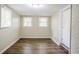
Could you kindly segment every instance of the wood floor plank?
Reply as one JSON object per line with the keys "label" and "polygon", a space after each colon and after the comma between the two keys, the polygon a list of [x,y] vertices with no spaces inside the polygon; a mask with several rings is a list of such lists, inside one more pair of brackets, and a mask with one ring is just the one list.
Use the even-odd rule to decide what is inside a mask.
{"label": "wood floor plank", "polygon": [[12,46],[7,50],[3,53],[5,54],[66,54],[63,49],[62,49],[54,43],[51,39],[47,38],[23,38],[25,39],[21,39]]}

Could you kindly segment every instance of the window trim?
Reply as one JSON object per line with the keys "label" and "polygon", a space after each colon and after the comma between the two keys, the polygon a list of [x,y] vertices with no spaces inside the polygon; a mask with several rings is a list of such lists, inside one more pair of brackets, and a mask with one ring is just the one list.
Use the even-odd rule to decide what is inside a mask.
{"label": "window trim", "polygon": [[[26,16],[28,17],[23,17],[23,23],[23,27],[32,27],[32,21],[32,17]],[[31,18],[30,21],[31,19],[30,24],[31,26],[24,25],[25,24],[24,20],[25,22],[24,18]],[[26,23],[27,23],[27,22],[26,21]]]}
{"label": "window trim", "polygon": [[[3,28],[10,28],[12,25],[12,19],[11,21],[12,16],[12,12],[9,7],[8,7],[5,5],[1,5],[1,16],[0,20],[1,18],[0,22],[0,26],[1,30]],[[8,20],[10,24],[6,26],[2,26],[2,18],[3,20],[2,15],[2,8],[4,8],[4,10],[5,12],[9,12],[10,14],[9,20]],[[5,10],[6,8],[8,10],[6,11]],[[5,21],[8,19],[6,18],[5,17],[6,20]],[[9,23],[7,22],[6,22],[7,24]],[[8,16],[3,16],[6,17]],[[3,23],[5,23],[4,21]]]}
{"label": "window trim", "polygon": [[[48,27],[48,19],[50,18],[46,17],[39,17],[38,19],[39,23],[39,27]],[[40,26],[40,18],[47,18],[46,21],[46,25],[44,26]],[[44,23],[44,22],[43,21],[43,23]]]}

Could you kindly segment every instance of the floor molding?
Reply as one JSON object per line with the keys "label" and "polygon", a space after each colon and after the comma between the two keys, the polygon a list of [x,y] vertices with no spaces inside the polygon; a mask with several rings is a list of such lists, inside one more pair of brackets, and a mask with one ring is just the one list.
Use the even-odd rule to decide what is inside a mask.
{"label": "floor molding", "polygon": [[68,55],[70,50],[70,49],[62,43],[60,44],[60,48],[64,50],[64,53],[65,51]]}
{"label": "floor molding", "polygon": [[50,38],[20,38],[20,40],[23,39],[52,39]]}
{"label": "floor molding", "polygon": [[51,38],[51,36],[27,36],[25,37],[19,37],[22,38]]}
{"label": "floor molding", "polygon": [[54,37],[51,37],[52,41],[54,41],[54,43],[56,43],[59,47],[60,43],[61,42],[57,42]]}

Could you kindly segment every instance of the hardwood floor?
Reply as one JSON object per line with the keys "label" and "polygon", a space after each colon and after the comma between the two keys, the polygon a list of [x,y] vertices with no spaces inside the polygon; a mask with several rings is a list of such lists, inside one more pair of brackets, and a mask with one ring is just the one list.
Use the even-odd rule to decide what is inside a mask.
{"label": "hardwood floor", "polygon": [[18,41],[12,46],[7,50],[3,53],[6,54],[66,54],[63,49],[62,49],[54,43],[51,39],[47,38],[42,38],[44,39],[40,38],[41,39],[36,38],[32,39],[34,38],[30,39],[32,38],[29,38],[25,39],[21,39]]}

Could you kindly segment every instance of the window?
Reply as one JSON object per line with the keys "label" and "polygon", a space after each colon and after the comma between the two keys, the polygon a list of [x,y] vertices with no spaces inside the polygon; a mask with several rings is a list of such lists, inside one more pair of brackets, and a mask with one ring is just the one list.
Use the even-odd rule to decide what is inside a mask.
{"label": "window", "polygon": [[40,17],[39,20],[39,26],[43,27],[47,27],[48,25],[48,17]]}
{"label": "window", "polygon": [[28,26],[28,27],[32,26],[32,17],[23,17],[23,26]]}
{"label": "window", "polygon": [[11,25],[11,11],[8,7],[4,6],[1,6],[1,28],[6,27],[10,27]]}

